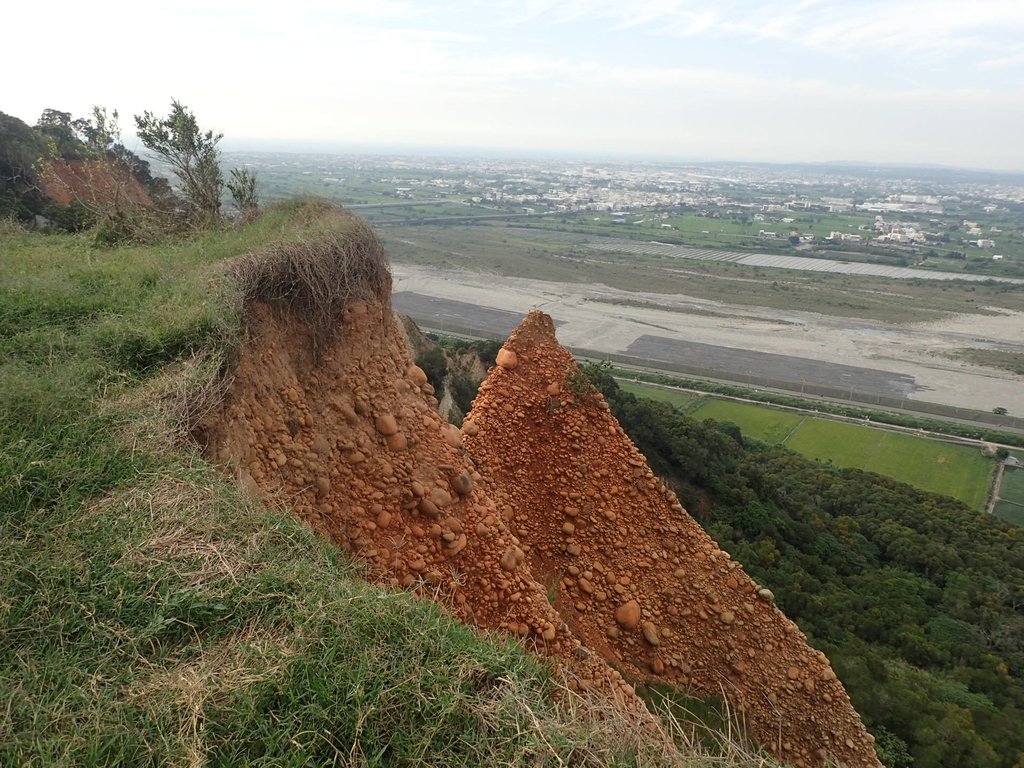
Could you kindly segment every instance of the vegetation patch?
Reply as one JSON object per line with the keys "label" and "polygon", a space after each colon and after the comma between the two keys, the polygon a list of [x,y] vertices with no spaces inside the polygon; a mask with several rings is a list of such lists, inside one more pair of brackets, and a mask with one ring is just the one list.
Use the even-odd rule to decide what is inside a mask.
{"label": "vegetation patch", "polygon": [[1024,468],[1011,468],[1007,467],[1004,471],[999,493],[1000,499],[1021,505],[1024,505]]}
{"label": "vegetation patch", "polygon": [[245,300],[281,304],[308,326],[318,347],[329,344],[333,339],[345,306],[354,299],[373,299],[389,304],[391,283],[386,254],[371,227],[360,218],[328,204],[310,201],[306,203],[311,217],[302,233],[264,249],[249,253],[233,261],[231,271],[241,288]]}
{"label": "vegetation patch", "polygon": [[993,514],[999,518],[1005,521],[1024,528],[1024,505],[1002,500],[997,502],[993,510]]}
{"label": "vegetation patch", "polygon": [[964,348],[949,356],[963,359],[978,365],[1004,370],[1024,377],[1024,353],[971,348]]}

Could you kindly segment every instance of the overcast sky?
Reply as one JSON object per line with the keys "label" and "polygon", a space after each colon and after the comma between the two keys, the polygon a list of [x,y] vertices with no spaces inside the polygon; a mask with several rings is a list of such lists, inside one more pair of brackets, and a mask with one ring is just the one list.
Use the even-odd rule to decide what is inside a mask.
{"label": "overcast sky", "polygon": [[3,12],[3,46],[9,70],[0,89],[0,109],[33,123],[45,106],[85,114],[93,103],[119,109],[126,134],[134,112],[166,112],[173,96],[192,108],[203,125],[226,133],[225,147],[282,148],[282,142],[505,149],[532,152],[783,161],[841,160],[928,163],[1024,171],[1024,0],[552,0],[457,2],[382,0],[156,0],[11,3]]}

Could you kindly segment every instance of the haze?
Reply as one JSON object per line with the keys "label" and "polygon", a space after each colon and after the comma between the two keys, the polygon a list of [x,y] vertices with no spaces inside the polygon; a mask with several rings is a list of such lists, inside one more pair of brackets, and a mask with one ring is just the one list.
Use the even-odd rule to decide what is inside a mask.
{"label": "haze", "polygon": [[176,0],[172,2],[56,2],[46,6],[18,4],[5,11],[5,42],[9,61],[18,62],[23,74],[5,82],[1,109],[31,122],[48,106],[84,115],[93,103],[120,110],[127,134],[132,114],[147,109],[164,113],[172,96],[188,104],[204,124],[225,133],[232,148],[391,146],[504,150],[529,154],[566,152],[698,159],[920,163],[1012,170],[1024,169],[1024,4],[1016,0],[953,2],[894,0],[777,2],[653,0],[532,0],[528,2],[257,2]]}

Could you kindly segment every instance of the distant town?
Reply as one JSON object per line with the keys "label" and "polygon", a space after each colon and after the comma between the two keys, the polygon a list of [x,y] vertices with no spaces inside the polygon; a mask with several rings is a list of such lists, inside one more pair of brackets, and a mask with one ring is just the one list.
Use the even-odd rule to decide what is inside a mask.
{"label": "distant town", "polygon": [[996,276],[1024,276],[1024,176],[950,170],[831,166],[781,166],[746,164],[682,165],[598,163],[454,158],[265,153],[230,153],[231,160],[257,171],[266,197],[315,192],[355,208],[381,226],[518,219],[521,226],[557,227],[579,232],[714,248],[766,251]]}

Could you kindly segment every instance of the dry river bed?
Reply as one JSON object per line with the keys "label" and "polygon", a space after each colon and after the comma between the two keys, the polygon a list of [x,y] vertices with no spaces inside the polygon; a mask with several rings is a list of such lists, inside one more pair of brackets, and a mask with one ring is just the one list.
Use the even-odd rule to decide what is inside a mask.
{"label": "dry river bed", "polygon": [[395,263],[392,267],[397,311],[410,313],[424,324],[442,330],[479,330],[485,335],[509,332],[530,309],[541,308],[555,319],[561,344],[611,354],[628,354],[655,336],[668,349],[680,341],[679,350],[701,344],[804,359],[809,369],[819,368],[812,361],[844,365],[836,369],[834,386],[844,386],[843,372],[861,368],[892,375],[893,386],[903,387],[907,398],[983,410],[1003,406],[1013,415],[1024,416],[1024,387],[1019,376],[949,358],[947,354],[966,347],[989,348],[1024,352],[1024,314],[998,310],[1000,315],[958,315],[936,322],[897,325],[859,319],[828,316],[805,310],[785,310],[724,304],[693,296],[627,292],[599,284],[561,283]]}

